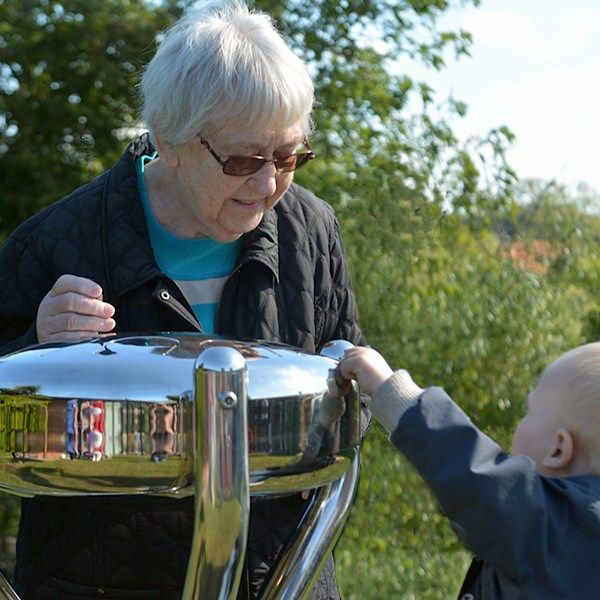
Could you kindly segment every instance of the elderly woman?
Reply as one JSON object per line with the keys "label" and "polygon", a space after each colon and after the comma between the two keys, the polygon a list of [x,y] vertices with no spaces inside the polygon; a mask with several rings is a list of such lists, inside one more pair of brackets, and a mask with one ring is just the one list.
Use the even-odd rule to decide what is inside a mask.
{"label": "elderly woman", "polygon": [[[109,332],[197,330],[238,337],[281,341],[313,351],[332,339],[343,338],[363,345],[338,227],[331,208],[308,191],[292,183],[294,171],[315,158],[308,139],[314,87],[303,63],[291,52],[266,15],[254,12],[238,1],[219,6],[213,2],[187,14],[169,30],[142,77],[143,117],[150,131],[132,144],[114,167],[21,225],[7,241],[0,255],[0,354],[35,343],[71,341]],[[92,498],[24,500],[17,549],[16,585],[26,598],[181,598],[193,522],[192,500],[105,497],[98,501]],[[252,503],[249,548],[239,597],[259,597],[278,555],[300,518],[304,502],[298,495],[274,500],[257,500]],[[313,598],[338,598],[331,560],[315,587]]]}

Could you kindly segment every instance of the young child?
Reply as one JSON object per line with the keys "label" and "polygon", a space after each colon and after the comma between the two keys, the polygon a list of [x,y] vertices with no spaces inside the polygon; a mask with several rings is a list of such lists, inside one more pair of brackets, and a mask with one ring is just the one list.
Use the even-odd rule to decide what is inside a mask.
{"label": "young child", "polygon": [[373,349],[358,347],[348,350],[334,373],[338,385],[345,386],[351,378],[357,380],[363,392],[372,396],[371,412],[391,434],[390,440],[411,462],[431,489],[444,513],[450,518],[459,537],[476,556],[468,572],[459,597],[466,600],[495,598],[554,600],[591,600],[600,598],[600,342],[583,345],[568,352],[547,367],[533,392],[528,396],[528,412],[514,433],[511,456],[477,429],[466,415],[441,388],[433,387],[424,390],[417,386],[405,370],[393,372],[382,356]]}

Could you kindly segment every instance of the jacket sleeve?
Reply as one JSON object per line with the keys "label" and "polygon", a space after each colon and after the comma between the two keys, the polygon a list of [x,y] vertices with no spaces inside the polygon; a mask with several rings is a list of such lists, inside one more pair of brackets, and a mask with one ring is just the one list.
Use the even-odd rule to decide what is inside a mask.
{"label": "jacket sleeve", "polygon": [[16,233],[9,237],[0,251],[0,355],[4,355],[18,350],[38,342],[37,337],[35,322],[39,305],[44,296],[53,284],[49,275],[36,255],[28,246],[25,240]]}
{"label": "jacket sleeve", "polygon": [[439,388],[429,388],[400,418],[398,426],[390,436],[392,443],[411,461],[432,491],[444,513],[449,517],[459,537],[474,553],[512,579],[524,581],[528,568],[547,573],[558,566],[553,562],[561,540],[573,535],[573,516],[568,509],[574,484],[566,479],[553,479],[540,476],[533,461],[523,456],[512,456],[506,453],[493,441],[476,428],[464,412]]}

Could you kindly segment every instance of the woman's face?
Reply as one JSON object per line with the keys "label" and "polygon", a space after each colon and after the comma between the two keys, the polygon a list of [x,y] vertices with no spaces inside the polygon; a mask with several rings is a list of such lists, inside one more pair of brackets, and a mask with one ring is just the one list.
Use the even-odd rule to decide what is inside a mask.
{"label": "woman's face", "polygon": [[[169,219],[158,219],[172,232],[183,237],[208,237],[221,242],[230,242],[258,226],[265,212],[273,207],[292,183],[294,173],[277,173],[272,163],[267,163],[256,173],[246,176],[232,176],[224,174],[222,167],[198,138],[183,146],[171,149],[177,155],[176,160],[163,160],[171,168],[169,178],[171,182],[168,203]],[[215,127],[212,134],[206,136],[206,140],[214,151],[224,161],[230,156],[259,155],[268,158],[293,153],[303,140],[303,134],[299,124],[283,131],[253,132],[231,123],[220,127]]]}

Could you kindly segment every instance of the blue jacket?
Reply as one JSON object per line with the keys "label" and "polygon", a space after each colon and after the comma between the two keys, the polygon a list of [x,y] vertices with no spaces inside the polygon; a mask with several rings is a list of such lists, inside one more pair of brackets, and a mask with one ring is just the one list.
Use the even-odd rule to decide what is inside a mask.
{"label": "blue jacket", "polygon": [[482,599],[591,600],[600,598],[600,476],[578,476],[566,478],[550,478],[539,475],[533,461],[526,457],[508,455],[496,443],[476,428],[469,418],[441,388],[428,388],[416,401],[406,407],[390,437],[393,444],[411,461],[430,488],[464,544],[476,555],[459,596],[465,600]]}

